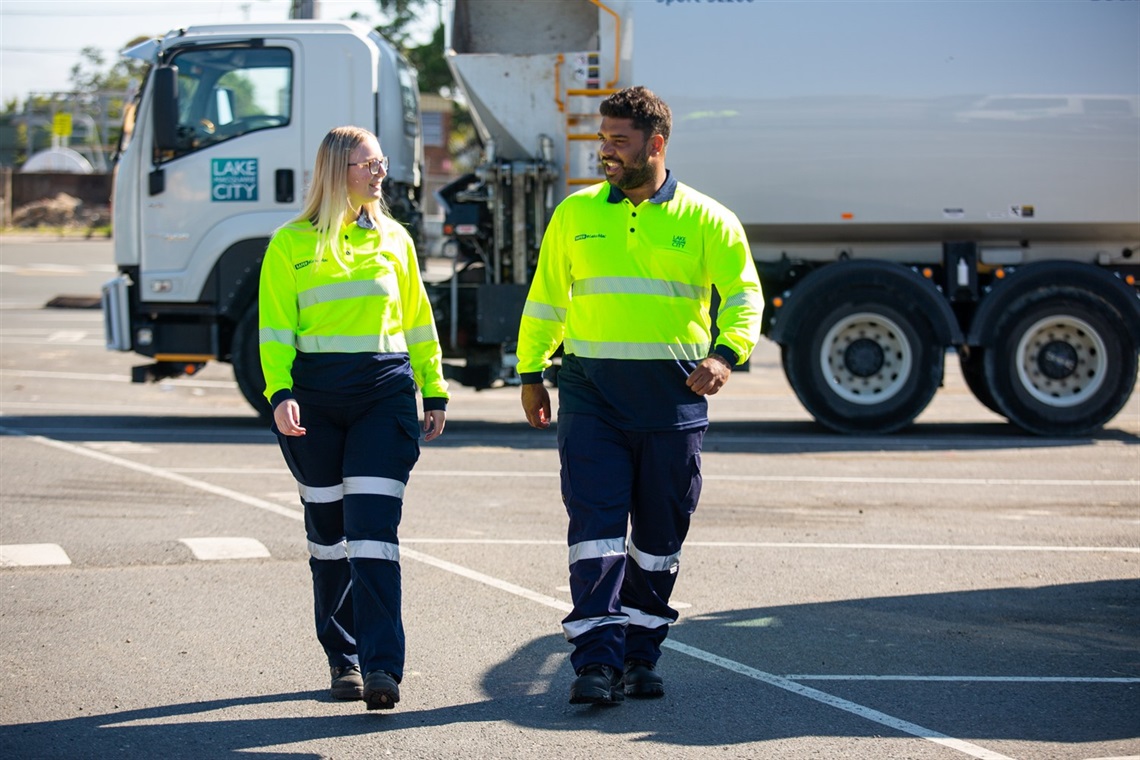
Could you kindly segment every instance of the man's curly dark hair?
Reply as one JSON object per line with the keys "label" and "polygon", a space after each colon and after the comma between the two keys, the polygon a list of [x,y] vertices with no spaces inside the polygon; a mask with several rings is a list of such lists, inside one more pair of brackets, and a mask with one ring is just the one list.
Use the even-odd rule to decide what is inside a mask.
{"label": "man's curly dark hair", "polygon": [[605,117],[631,120],[634,127],[643,133],[647,140],[654,134],[661,134],[667,144],[671,130],[671,112],[667,104],[650,90],[642,86],[634,86],[619,91],[606,98],[600,105],[600,114]]}

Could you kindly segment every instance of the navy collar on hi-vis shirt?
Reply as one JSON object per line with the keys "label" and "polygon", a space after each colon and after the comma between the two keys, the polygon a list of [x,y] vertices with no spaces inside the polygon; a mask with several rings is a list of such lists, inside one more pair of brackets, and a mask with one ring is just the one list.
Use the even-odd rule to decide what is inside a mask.
{"label": "navy collar on hi-vis shirt", "polygon": [[[668,201],[673,198],[678,182],[669,170],[667,169],[666,180],[653,196],[647,200],[651,203],[660,204]],[[611,184],[607,201],[610,203],[620,203],[627,198],[623,191]]]}
{"label": "navy collar on hi-vis shirt", "polygon": [[374,221],[362,206],[362,208],[356,220],[356,225],[361,228],[371,230],[378,229]]}

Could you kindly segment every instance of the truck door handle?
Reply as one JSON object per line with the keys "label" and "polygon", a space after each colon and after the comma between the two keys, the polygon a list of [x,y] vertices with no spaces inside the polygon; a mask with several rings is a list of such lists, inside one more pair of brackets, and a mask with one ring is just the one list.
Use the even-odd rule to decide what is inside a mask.
{"label": "truck door handle", "polygon": [[278,169],[275,173],[275,200],[280,203],[292,203],[294,200],[294,172],[290,169]]}

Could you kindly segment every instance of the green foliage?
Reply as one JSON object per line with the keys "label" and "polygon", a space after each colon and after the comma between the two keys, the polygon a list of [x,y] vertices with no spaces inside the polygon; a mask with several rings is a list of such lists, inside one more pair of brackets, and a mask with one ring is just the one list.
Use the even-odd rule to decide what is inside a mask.
{"label": "green foliage", "polygon": [[454,88],[455,83],[444,55],[444,28],[441,24],[435,29],[431,41],[423,45],[405,49],[405,55],[417,70],[420,92],[435,93],[450,91]]}

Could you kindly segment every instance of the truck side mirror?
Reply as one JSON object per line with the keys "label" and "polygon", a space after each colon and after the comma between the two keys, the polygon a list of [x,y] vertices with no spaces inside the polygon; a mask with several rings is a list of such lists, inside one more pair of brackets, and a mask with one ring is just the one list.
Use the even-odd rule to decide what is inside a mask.
{"label": "truck side mirror", "polygon": [[176,66],[160,66],[155,69],[152,81],[153,97],[154,144],[157,151],[174,151],[177,145],[178,111],[178,70]]}

